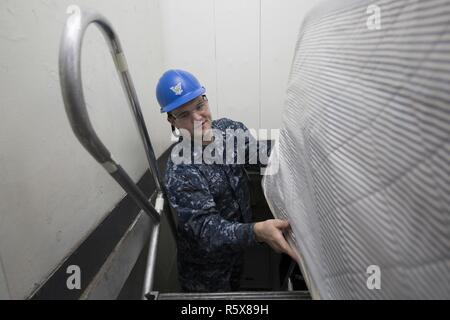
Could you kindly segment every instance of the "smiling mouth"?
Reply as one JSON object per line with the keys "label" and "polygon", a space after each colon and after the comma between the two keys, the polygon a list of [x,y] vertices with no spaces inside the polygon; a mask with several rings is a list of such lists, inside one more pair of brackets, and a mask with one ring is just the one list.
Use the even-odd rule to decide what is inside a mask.
{"label": "smiling mouth", "polygon": [[199,128],[205,129],[207,126],[208,122],[207,120],[201,123],[201,124],[196,126],[194,129],[201,129]]}

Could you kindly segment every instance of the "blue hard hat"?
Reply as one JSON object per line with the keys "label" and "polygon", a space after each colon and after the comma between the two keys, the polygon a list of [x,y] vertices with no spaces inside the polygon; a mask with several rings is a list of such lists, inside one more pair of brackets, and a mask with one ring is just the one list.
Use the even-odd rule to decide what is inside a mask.
{"label": "blue hard hat", "polygon": [[201,86],[198,80],[189,72],[181,70],[168,70],[160,78],[156,88],[156,93],[158,102],[161,108],[161,112],[169,112],[180,107],[184,104],[192,100],[205,93],[205,88]]}

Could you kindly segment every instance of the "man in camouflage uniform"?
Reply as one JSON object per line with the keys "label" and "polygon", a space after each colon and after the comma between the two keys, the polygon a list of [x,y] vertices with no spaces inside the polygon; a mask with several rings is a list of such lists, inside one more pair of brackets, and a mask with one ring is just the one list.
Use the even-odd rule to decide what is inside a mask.
{"label": "man in camouflage uniform", "polygon": [[[174,152],[169,160],[166,171],[166,185],[169,201],[178,214],[178,270],[181,289],[187,292],[206,292],[233,291],[238,289],[242,266],[244,250],[261,242],[267,243],[278,252],[284,252],[296,259],[295,254],[283,237],[282,231],[290,226],[287,222],[279,219],[272,219],[256,223],[251,223],[250,195],[243,165],[226,163],[224,154],[222,163],[204,163],[201,153],[212,143],[216,143],[221,139],[205,139],[204,134],[213,130],[226,140],[226,130],[234,129],[248,130],[243,124],[225,118],[212,121],[204,89],[190,73],[180,70],[169,70],[160,79],[157,89],[157,96],[163,112],[168,112],[168,120],[173,126],[188,134],[183,134],[184,143],[188,143],[189,161],[174,163]],[[196,130],[200,130],[202,140],[198,146],[194,144]],[[239,152],[233,142],[233,157]],[[250,145],[248,139],[246,145]]]}

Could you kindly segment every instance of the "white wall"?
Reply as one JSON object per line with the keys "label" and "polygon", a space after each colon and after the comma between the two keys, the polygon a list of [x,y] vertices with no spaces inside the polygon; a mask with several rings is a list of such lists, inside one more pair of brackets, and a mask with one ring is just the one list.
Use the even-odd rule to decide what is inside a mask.
{"label": "white wall", "polygon": [[297,35],[304,16],[319,0],[165,0],[161,5],[162,13],[164,64],[165,68],[181,68],[193,72],[205,86],[215,118],[226,117],[242,121],[250,128],[279,128],[281,121],[281,113],[284,101],[284,96]]}
{"label": "white wall", "polygon": [[[104,0],[1,0],[0,5],[0,238],[0,298],[26,298],[72,250],[89,234],[125,194],[102,167],[93,160],[77,141],[71,130],[63,107],[58,76],[58,53],[60,38],[66,17],[66,7],[71,4],[94,8],[103,13],[112,23],[121,40],[150,132],[154,140],[157,157],[169,144],[169,127],[159,112],[154,94],[156,82],[162,72],[161,25],[158,0],[135,0],[131,2]],[[83,65],[85,93],[89,111],[100,136],[118,161],[127,169],[134,180],[142,176],[147,167],[144,153],[109,52],[105,42],[96,28],[89,28],[83,50]]]}

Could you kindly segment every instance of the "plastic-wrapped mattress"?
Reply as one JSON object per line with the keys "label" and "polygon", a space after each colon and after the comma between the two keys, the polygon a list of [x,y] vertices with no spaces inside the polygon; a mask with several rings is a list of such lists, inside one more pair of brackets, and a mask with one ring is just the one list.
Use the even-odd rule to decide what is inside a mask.
{"label": "plastic-wrapped mattress", "polygon": [[289,220],[292,227],[291,242],[301,257],[301,266],[314,298],[331,299],[450,299],[450,1],[438,0],[337,1],[333,0],[324,3],[308,15],[300,31],[290,73],[279,141],[270,159],[269,170],[277,174],[264,176],[263,185],[265,194],[274,215]]}

